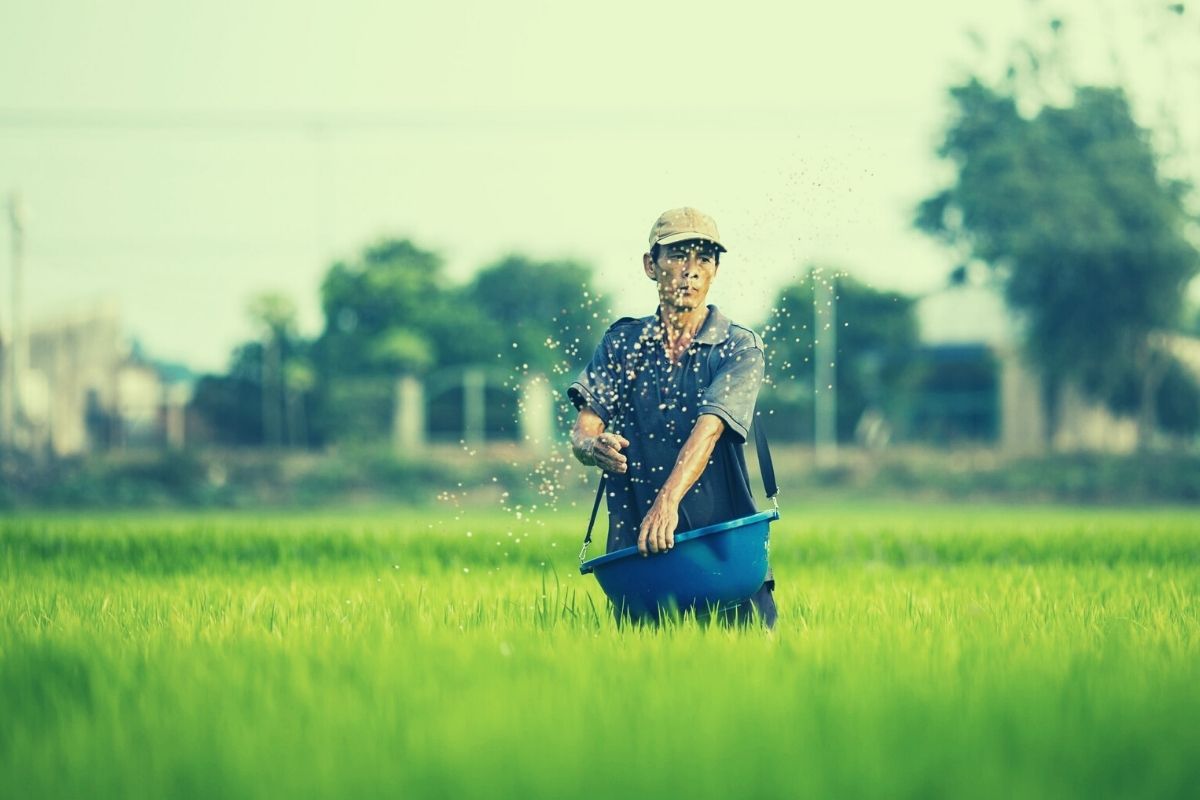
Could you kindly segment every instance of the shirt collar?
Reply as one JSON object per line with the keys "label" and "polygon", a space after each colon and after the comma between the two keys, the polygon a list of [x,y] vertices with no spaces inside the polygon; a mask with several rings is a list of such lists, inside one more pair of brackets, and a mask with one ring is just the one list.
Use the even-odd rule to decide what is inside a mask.
{"label": "shirt collar", "polygon": [[[709,313],[693,340],[693,344],[716,345],[722,344],[729,338],[730,332],[731,320],[720,311],[716,305],[708,305]],[[657,308],[655,313],[642,319],[644,323],[643,336],[652,337],[660,321]]]}

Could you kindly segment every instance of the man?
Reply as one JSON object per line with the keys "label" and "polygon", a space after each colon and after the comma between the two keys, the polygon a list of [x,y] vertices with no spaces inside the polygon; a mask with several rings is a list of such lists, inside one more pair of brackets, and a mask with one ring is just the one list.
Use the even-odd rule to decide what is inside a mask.
{"label": "man", "polygon": [[[608,472],[609,552],[636,544],[644,556],[672,549],[675,533],[754,514],[757,510],[752,499],[743,449],[764,372],[763,342],[752,330],[735,324],[706,301],[724,248],[713,219],[691,207],[665,211],[654,224],[642,262],[646,276],[656,283],[659,304],[655,314],[642,318],[621,318],[607,330],[593,357],[567,393],[579,411],[572,434],[572,449],[579,462]],[[756,613],[769,628],[776,618],[771,574],[758,592],[732,614],[744,619]]]}

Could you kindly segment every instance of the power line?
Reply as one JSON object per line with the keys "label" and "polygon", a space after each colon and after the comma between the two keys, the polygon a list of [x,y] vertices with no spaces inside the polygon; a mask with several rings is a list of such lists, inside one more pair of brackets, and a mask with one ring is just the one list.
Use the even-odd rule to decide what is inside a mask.
{"label": "power line", "polygon": [[280,111],[182,111],[101,109],[95,110],[0,109],[0,127],[15,129],[104,130],[181,130],[245,132],[290,132],[301,131],[315,133],[331,130],[418,128],[435,126],[437,119],[427,114],[382,112],[362,113],[331,113]]}
{"label": "power line", "polygon": [[[634,128],[662,132],[689,130],[763,132],[789,130],[805,120],[801,109],[744,109],[700,119],[681,119],[649,109],[624,108],[616,109],[453,109],[402,111],[316,111],[89,109],[8,109],[0,109],[0,129],[49,131],[198,132],[240,133],[302,133],[310,135],[381,132],[402,130],[421,131],[470,128],[499,129],[507,128],[567,131]],[[907,112],[909,108],[874,108],[857,110],[875,116]],[[846,109],[851,117],[855,109]]]}

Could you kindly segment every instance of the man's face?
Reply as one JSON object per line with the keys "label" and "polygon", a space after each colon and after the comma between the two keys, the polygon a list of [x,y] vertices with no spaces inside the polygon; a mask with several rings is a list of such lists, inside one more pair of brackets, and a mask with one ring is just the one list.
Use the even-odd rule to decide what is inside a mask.
{"label": "man's face", "polygon": [[703,306],[706,302],[707,295],[718,268],[716,246],[703,240],[690,240],[660,247],[657,260],[648,253],[644,255],[644,267],[647,275],[657,282],[660,305],[682,312]]}

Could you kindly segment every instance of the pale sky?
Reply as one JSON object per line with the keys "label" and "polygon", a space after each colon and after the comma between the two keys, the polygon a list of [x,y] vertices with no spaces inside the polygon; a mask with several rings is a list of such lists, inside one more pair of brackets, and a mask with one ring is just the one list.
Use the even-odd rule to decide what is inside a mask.
{"label": "pale sky", "polygon": [[[94,4],[73,2],[5,3],[0,12],[0,192],[19,190],[27,212],[27,304],[32,318],[106,299],[118,302],[127,333],[138,336],[153,355],[222,370],[232,347],[252,335],[245,310],[250,295],[281,290],[298,302],[306,334],[319,331],[318,284],[331,259],[349,257],[378,236],[408,237],[442,254],[455,281],[510,251],[588,260],[618,314],[649,314],[655,295],[639,269],[650,225],[662,209],[691,204],[713,215],[730,250],[710,298],[738,320],[760,322],[778,289],[812,260],[839,267],[879,287],[922,293],[940,286],[955,258],[911,229],[912,208],[951,175],[933,154],[947,115],[946,88],[975,64],[998,65],[1016,35],[1029,32],[1056,7],[1067,21],[1072,69],[1083,79],[1129,82],[1142,124],[1156,125],[1164,102],[1180,125],[1183,152],[1174,169],[1200,179],[1200,13],[1169,21],[1159,3],[879,2],[854,4],[738,3],[477,3],[257,2],[151,0]],[[0,257],[0,325],[9,325],[9,262]],[[972,48],[968,28],[990,43],[989,56]]]}

